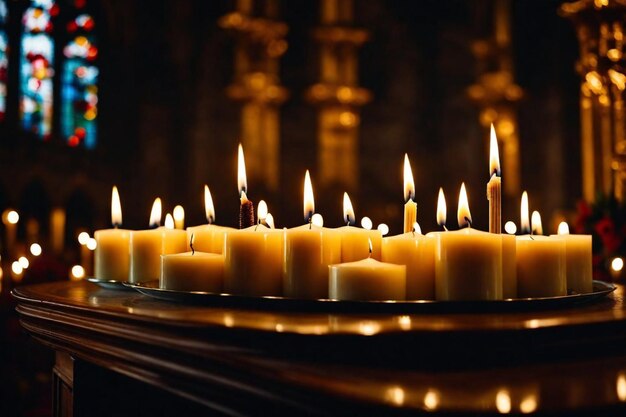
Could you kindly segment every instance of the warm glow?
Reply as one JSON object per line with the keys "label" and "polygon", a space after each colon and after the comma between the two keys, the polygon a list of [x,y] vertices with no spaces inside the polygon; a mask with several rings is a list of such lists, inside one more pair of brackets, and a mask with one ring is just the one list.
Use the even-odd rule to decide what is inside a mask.
{"label": "warm glow", "polygon": [[214,223],[215,219],[215,211],[213,202],[211,194],[208,186],[206,184],[204,187],[204,195],[205,213],[207,222],[210,224]]}
{"label": "warm glow", "polygon": [[173,217],[176,223],[177,222],[183,222],[185,218],[185,211],[183,207],[180,205],[178,205],[174,207],[173,212]]}
{"label": "warm glow", "polygon": [[308,169],[305,174],[304,187],[304,200],[303,204],[304,212],[304,219],[306,223],[311,222],[315,211],[313,190],[309,172]]}
{"label": "warm glow", "polygon": [[471,217],[466,189],[464,183],[462,183],[459,195],[458,208],[457,213],[457,217],[459,228],[467,227],[471,227],[472,220]]}
{"label": "warm glow", "polygon": [[439,397],[438,393],[432,390],[428,390],[424,397],[424,403],[425,407],[429,410],[434,410],[438,407],[439,403]]}
{"label": "warm glow", "polygon": [[80,265],[74,265],[71,269],[71,274],[72,278],[76,279],[80,279],[84,278],[85,274],[85,272],[84,268]]}
{"label": "warm glow", "polygon": [[84,245],[86,245],[90,238],[90,235],[86,232],[80,232],[78,236],[78,240],[79,244]]}
{"label": "warm glow", "polygon": [[418,222],[415,222],[413,225],[413,232],[418,234],[422,234],[422,231],[420,226]]}
{"label": "warm glow", "polygon": [[258,221],[259,223],[263,222],[266,218],[268,214],[268,207],[265,201],[264,200],[260,200],[257,207],[257,215]]}
{"label": "warm glow", "polygon": [[496,407],[499,412],[503,414],[510,413],[511,409],[511,399],[508,391],[504,390],[499,390],[496,396]]}
{"label": "warm glow", "polygon": [[620,272],[623,269],[624,265],[624,260],[620,257],[615,257],[611,262],[611,269],[616,272]]}
{"label": "warm glow", "polygon": [[29,261],[26,257],[22,256],[18,259],[19,264],[21,265],[23,269],[27,269],[30,265]]}
{"label": "warm glow", "polygon": [[490,172],[490,176],[495,175],[499,177],[501,174],[500,161],[499,156],[498,143],[494,126],[491,123],[490,136],[490,162],[489,166]]}
{"label": "warm glow", "polygon": [[415,199],[415,189],[414,180],[409,160],[407,154],[405,154],[404,163],[404,194],[405,202]]}
{"label": "warm glow", "polygon": [[19,261],[14,261],[11,266],[12,272],[16,275],[18,275],[22,274],[23,270],[23,268]]}
{"label": "warm glow", "polygon": [[531,221],[532,233],[538,235],[543,235],[543,229],[542,225],[541,216],[539,212],[537,211],[533,211],[531,217]]}
{"label": "warm glow", "polygon": [[238,149],[238,188],[240,196],[242,192],[247,192],[247,182],[245,162],[244,156],[243,149],[241,144],[239,144]]}
{"label": "warm glow", "polygon": [[359,331],[362,335],[369,336],[376,334],[381,330],[381,326],[379,323],[372,321],[361,321],[359,324]]}
{"label": "warm glow", "polygon": [[164,224],[165,228],[170,229],[174,229],[175,227],[175,223],[173,218],[171,214],[169,213],[167,213],[165,218],[165,222]]}
{"label": "warm glow", "polygon": [[319,227],[322,227],[324,223],[324,220],[322,215],[318,213],[315,213],[312,217],[312,224]]}
{"label": "warm glow", "polygon": [[626,377],[623,373],[619,373],[617,378],[616,387],[617,394],[620,401],[626,401]]}
{"label": "warm glow", "polygon": [[97,242],[96,239],[92,238],[91,238],[87,241],[86,246],[89,250],[93,251],[95,250],[97,246]]}
{"label": "warm glow", "polygon": [[14,224],[18,223],[19,219],[20,218],[18,213],[14,210],[10,210],[7,214],[7,216],[6,217],[9,224]]}
{"label": "warm glow", "polygon": [[437,209],[437,224],[440,226],[445,227],[447,214],[447,210],[445,198],[444,193],[441,187],[438,194]]}
{"label": "warm glow", "polygon": [[388,225],[382,223],[378,225],[377,230],[381,232],[382,236],[384,236],[388,234],[389,233],[389,229]]}
{"label": "warm glow", "polygon": [[162,214],[162,205],[161,200],[160,198],[156,198],[154,202],[151,210],[149,226],[152,227],[156,227],[160,226]]}
{"label": "warm glow", "polygon": [[117,187],[113,185],[111,200],[111,219],[113,227],[119,227],[122,223],[122,215],[121,204],[119,195]]}
{"label": "warm glow", "polygon": [[520,209],[521,219],[520,225],[522,234],[528,234],[531,230],[530,226],[529,211],[529,206],[528,195],[525,190],[522,195]]}
{"label": "warm glow", "polygon": [[511,221],[507,221],[504,226],[505,231],[507,234],[514,235],[517,231],[517,227],[515,223]]}
{"label": "warm glow", "polygon": [[366,229],[367,230],[371,230],[373,226],[373,224],[372,220],[368,217],[367,216],[362,218],[361,223],[362,228]]}
{"label": "warm glow", "polygon": [[535,395],[529,395],[522,400],[520,404],[520,411],[525,414],[532,413],[537,410],[537,399]]}
{"label": "warm glow", "polygon": [[401,387],[395,386],[396,387],[391,387],[386,390],[385,396],[388,401],[393,404],[399,406],[403,406],[405,399],[405,391]]}
{"label": "warm glow", "polygon": [[567,222],[564,221],[560,223],[557,230],[557,234],[560,235],[568,235],[570,234],[569,227]]}
{"label": "warm glow", "polygon": [[351,225],[355,224],[355,216],[352,204],[347,192],[344,192],[343,201],[343,212],[344,222],[349,225]]}
{"label": "warm glow", "polygon": [[37,243],[33,243],[30,247],[30,253],[34,256],[36,257],[41,255],[42,251],[42,247]]}
{"label": "warm glow", "polygon": [[268,213],[265,219],[265,223],[268,224],[266,225],[272,229],[275,229],[275,225],[273,215],[270,213]]}

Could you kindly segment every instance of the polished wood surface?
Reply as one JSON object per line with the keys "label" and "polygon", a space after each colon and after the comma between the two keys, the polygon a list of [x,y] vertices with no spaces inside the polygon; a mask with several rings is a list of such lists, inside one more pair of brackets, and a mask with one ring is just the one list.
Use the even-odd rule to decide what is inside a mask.
{"label": "polished wood surface", "polygon": [[275,312],[190,306],[155,300],[131,291],[106,290],[85,282],[66,282],[17,288],[14,292],[23,326],[40,341],[85,363],[112,370],[225,414],[259,414],[260,407],[270,407],[276,412],[326,414],[331,413],[429,411],[497,413],[508,410],[514,412],[621,411],[626,399],[626,312],[621,284],[615,293],[592,304],[568,308],[513,313],[391,315],[379,314],[328,314],[297,312]]}

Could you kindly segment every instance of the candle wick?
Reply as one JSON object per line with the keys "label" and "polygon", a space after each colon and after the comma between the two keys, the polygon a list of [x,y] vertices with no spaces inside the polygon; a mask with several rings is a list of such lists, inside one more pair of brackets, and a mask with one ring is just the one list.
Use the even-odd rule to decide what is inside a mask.
{"label": "candle wick", "polygon": [[309,228],[311,231],[312,227],[312,215],[309,215],[308,218]]}
{"label": "candle wick", "polygon": [[194,235],[192,232],[190,239],[190,248],[192,252],[192,257],[195,253],[195,250],[193,246],[194,236]]}
{"label": "candle wick", "polygon": [[464,216],[464,218],[468,224],[470,228],[472,227],[472,223],[471,219],[470,219],[466,216]]}
{"label": "candle wick", "polygon": [[443,226],[444,231],[448,231],[448,230],[445,224]]}

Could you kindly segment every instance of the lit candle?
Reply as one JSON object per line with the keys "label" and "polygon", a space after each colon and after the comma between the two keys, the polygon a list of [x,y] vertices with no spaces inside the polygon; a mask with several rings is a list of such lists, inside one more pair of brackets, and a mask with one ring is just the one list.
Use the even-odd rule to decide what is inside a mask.
{"label": "lit candle", "polygon": [[[518,297],[522,298],[529,297],[542,297],[566,295],[567,286],[565,254],[565,241],[557,237],[535,236],[527,234],[523,236],[517,236],[516,242]],[[529,215],[528,193],[524,191],[521,201],[521,229],[523,233],[529,233],[531,229]]]}
{"label": "lit candle", "polygon": [[161,216],[161,201],[158,197],[153,204],[150,219],[150,224],[151,230],[132,231],[130,235],[130,269],[129,282],[136,283],[160,279],[160,272],[161,264],[160,255],[185,252],[187,245],[185,230],[175,230],[173,218],[169,214],[166,219],[166,223],[165,227],[159,227]]}
{"label": "lit candle", "polygon": [[225,235],[237,229],[220,226],[214,224],[216,216],[212,197],[209,189],[206,184],[204,187],[204,195],[205,215],[208,224],[191,227],[187,227],[187,241],[190,242],[192,234],[194,237],[194,244],[197,251],[218,254],[222,254],[224,250],[224,245]]}
{"label": "lit candle", "polygon": [[531,215],[531,234],[536,235],[543,235],[543,230],[541,216],[539,212],[537,211],[533,211]]}
{"label": "lit candle", "polygon": [[111,221],[114,229],[99,230],[93,233],[96,241],[95,258],[95,277],[99,279],[125,282],[129,280],[130,257],[130,231],[117,228],[122,225],[122,217],[121,204],[117,187],[114,186],[112,190],[111,203]]}
{"label": "lit candle", "polygon": [[329,293],[328,266],[341,262],[341,237],[337,231],[313,224],[313,217],[315,213],[313,189],[308,169],[305,175],[303,204],[305,225],[287,230],[285,234],[285,260],[284,293],[286,297],[303,298],[327,298]]}
{"label": "lit candle", "polygon": [[353,206],[347,193],[344,193],[343,203],[344,217],[344,222],[348,225],[335,229],[340,233],[341,239],[341,258],[342,262],[348,262],[360,260],[367,258],[370,252],[368,242],[371,241],[372,247],[372,258],[379,260],[381,256],[382,233],[377,230],[368,230],[352,226],[355,224],[355,216]]}
{"label": "lit candle", "polygon": [[477,231],[471,227],[471,216],[465,187],[463,183],[460,192],[457,216],[459,226],[461,230],[435,234],[436,241],[435,258],[436,282],[436,300],[493,300],[502,298],[502,240],[500,236],[485,232]]}
{"label": "lit candle", "polygon": [[487,186],[487,196],[489,203],[489,232],[499,234],[501,233],[501,174],[497,139],[493,123],[490,130],[490,179]]}
{"label": "lit candle", "polygon": [[436,213],[438,226],[441,226],[444,231],[447,231],[446,225],[447,215],[447,209],[445,197],[444,193],[442,188],[440,187],[438,195],[437,209]]}
{"label": "lit candle", "polygon": [[416,221],[417,215],[417,205],[414,201],[415,195],[415,188],[413,176],[407,153],[405,154],[404,165],[404,196],[405,200],[404,213],[404,231],[405,233],[413,231],[413,226]]}
{"label": "lit candle", "polygon": [[251,226],[255,224],[254,219],[254,203],[247,198],[247,180],[244,155],[242,145],[239,143],[238,152],[238,184],[240,199],[239,229],[243,229]]}
{"label": "lit candle", "polygon": [[582,294],[592,292],[592,235],[571,235],[569,232],[569,225],[565,222],[560,222],[558,229],[557,236],[565,241],[566,263],[567,289],[574,293]]}
{"label": "lit candle", "polygon": [[173,212],[173,217],[175,224],[175,228],[178,229],[184,229],[185,213],[184,208],[180,205],[178,205],[174,207]]}

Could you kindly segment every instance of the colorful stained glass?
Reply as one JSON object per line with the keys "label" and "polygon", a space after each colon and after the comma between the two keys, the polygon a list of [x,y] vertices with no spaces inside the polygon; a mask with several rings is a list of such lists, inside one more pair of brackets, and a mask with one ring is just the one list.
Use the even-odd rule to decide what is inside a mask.
{"label": "colorful stained glass", "polygon": [[53,29],[52,18],[58,14],[58,7],[53,0],[31,0],[30,7],[24,12],[23,19],[24,31],[22,37],[20,59],[20,85],[21,89],[20,104],[20,113],[23,128],[37,135],[45,140],[50,137],[52,125],[53,105],[53,85],[52,78],[54,74],[54,41],[50,35]]}
{"label": "colorful stained glass", "polygon": [[99,71],[94,63],[98,54],[98,50],[94,43],[94,37],[92,33],[94,26],[94,20],[90,15],[80,14],[67,25],[67,31],[75,37],[64,47],[63,51],[65,58],[62,69],[62,86],[61,95],[62,105],[61,130],[69,146],[78,146],[82,144],[85,148],[91,149],[97,144],[97,137],[98,91],[97,86]]}
{"label": "colorful stained glass", "polygon": [[5,0],[0,0],[0,122],[2,122],[4,118],[6,110],[7,83],[8,81],[8,39],[5,27],[8,17],[8,12]]}

